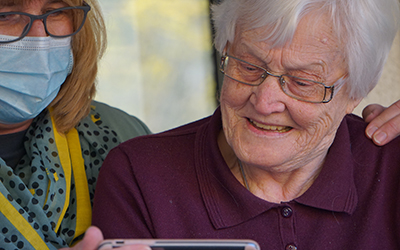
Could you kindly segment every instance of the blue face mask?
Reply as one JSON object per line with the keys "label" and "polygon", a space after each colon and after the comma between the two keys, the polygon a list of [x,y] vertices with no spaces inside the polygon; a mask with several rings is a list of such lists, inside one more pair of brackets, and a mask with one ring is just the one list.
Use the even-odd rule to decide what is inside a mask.
{"label": "blue face mask", "polygon": [[[48,37],[25,37],[24,39],[8,44],[0,44],[0,123],[7,124],[12,124],[19,123],[34,118],[50,104],[57,95],[60,88],[63,83],[72,70],[73,62],[73,56],[71,46],[71,37],[59,39]],[[0,35],[0,39],[5,36]]]}

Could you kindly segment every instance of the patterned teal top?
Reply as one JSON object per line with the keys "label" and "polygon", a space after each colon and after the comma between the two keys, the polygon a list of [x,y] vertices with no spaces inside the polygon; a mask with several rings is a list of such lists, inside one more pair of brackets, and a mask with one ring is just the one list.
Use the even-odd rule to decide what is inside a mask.
{"label": "patterned teal top", "polygon": [[91,222],[91,206],[98,174],[103,161],[110,150],[121,142],[134,137],[151,133],[146,125],[136,118],[119,110],[98,102],[94,102],[90,114],[79,123],[77,127],[65,135],[56,132],[49,112],[45,111],[35,118],[25,137],[25,149],[26,153],[13,171],[0,157],[0,249],[56,249],[70,245],[79,240]]}

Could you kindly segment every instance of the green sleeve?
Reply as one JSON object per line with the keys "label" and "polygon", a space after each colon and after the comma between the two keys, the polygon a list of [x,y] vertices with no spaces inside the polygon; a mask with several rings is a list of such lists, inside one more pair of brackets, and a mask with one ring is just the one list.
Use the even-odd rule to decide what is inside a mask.
{"label": "green sleeve", "polygon": [[110,106],[100,102],[94,101],[93,100],[92,105],[95,109],[96,112],[100,114],[102,121],[115,131],[116,131],[121,141],[125,141],[132,138],[143,135],[151,134],[151,132],[147,126],[139,119],[119,109]]}

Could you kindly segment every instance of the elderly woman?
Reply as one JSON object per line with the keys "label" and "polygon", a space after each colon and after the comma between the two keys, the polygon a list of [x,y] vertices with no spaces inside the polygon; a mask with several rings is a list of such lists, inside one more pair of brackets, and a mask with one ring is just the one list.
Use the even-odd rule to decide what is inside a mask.
{"label": "elderly woman", "polygon": [[215,46],[222,53],[221,70],[225,76],[220,98],[221,105],[212,116],[164,133],[136,138],[120,145],[109,153],[99,177],[94,204],[93,223],[102,229],[106,238],[248,238],[257,241],[263,249],[398,249],[400,245],[399,200],[400,157],[399,138],[381,148],[376,146],[363,134],[366,124],[358,117],[349,114],[377,83],[396,32],[399,19],[398,0],[228,0],[212,7],[216,30]]}
{"label": "elderly woman", "polygon": [[[56,249],[70,245],[79,240],[85,231],[91,224],[91,205],[98,173],[101,165],[109,150],[123,141],[138,135],[149,134],[148,128],[136,118],[103,104],[93,101],[98,61],[105,47],[105,31],[102,17],[99,12],[98,3],[94,0],[66,0],[62,1],[40,0],[2,0],[0,4],[0,155],[0,249]],[[102,238],[98,231],[92,228],[83,246],[90,246],[94,249]]]}

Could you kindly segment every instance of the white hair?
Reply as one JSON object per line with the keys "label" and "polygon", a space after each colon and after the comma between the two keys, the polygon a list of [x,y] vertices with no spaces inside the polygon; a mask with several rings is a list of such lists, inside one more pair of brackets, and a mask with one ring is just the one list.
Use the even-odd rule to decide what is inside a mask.
{"label": "white hair", "polygon": [[339,39],[344,42],[344,52],[348,73],[348,85],[349,96],[356,99],[365,97],[377,84],[381,74],[393,41],[398,29],[400,13],[398,0],[225,0],[220,4],[212,6],[213,19],[216,32],[214,41],[216,49],[222,53],[228,42],[233,43],[237,27],[244,31],[267,26],[269,33],[263,34],[262,41],[267,41],[273,46],[282,46],[292,40],[298,24],[302,17],[311,12],[316,15],[320,13],[329,13],[334,31]]}

